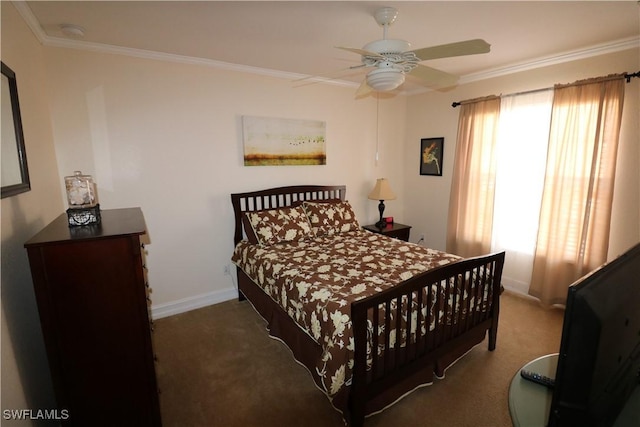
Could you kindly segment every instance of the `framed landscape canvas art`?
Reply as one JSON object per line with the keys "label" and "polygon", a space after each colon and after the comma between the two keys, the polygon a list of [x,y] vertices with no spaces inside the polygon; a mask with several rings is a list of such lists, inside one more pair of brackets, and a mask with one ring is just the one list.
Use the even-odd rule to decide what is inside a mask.
{"label": "framed landscape canvas art", "polygon": [[324,121],[243,116],[242,121],[244,152],[244,166],[251,166],[312,165],[326,165],[326,125]]}
{"label": "framed landscape canvas art", "polygon": [[444,137],[439,137],[437,138],[425,138],[421,139],[420,162],[420,175],[427,175],[442,176],[443,151]]}

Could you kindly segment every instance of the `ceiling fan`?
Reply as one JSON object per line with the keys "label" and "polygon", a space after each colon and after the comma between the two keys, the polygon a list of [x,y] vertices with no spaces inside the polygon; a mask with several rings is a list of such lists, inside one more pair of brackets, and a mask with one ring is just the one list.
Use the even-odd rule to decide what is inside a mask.
{"label": "ceiling fan", "polygon": [[385,92],[394,90],[404,83],[406,74],[416,78],[422,85],[432,88],[444,88],[453,86],[457,83],[458,77],[454,75],[420,64],[421,61],[434,59],[468,55],[486,53],[490,51],[490,45],[482,39],[476,39],[441,45],[412,50],[409,42],[397,39],[387,39],[387,28],[394,22],[398,14],[397,9],[390,7],[384,7],[377,10],[374,16],[377,23],[383,27],[383,39],[374,41],[367,44],[361,49],[346,47],[337,48],[361,55],[361,64],[350,69],[374,67],[368,73],[356,93],[356,97],[364,96],[373,91]]}

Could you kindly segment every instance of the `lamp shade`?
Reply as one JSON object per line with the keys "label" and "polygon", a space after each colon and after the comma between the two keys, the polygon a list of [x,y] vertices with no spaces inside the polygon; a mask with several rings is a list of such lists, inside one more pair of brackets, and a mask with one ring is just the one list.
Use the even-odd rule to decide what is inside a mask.
{"label": "lamp shade", "polygon": [[396,199],[396,195],[392,190],[387,179],[385,178],[378,179],[374,188],[368,196],[369,199],[374,200],[392,200]]}

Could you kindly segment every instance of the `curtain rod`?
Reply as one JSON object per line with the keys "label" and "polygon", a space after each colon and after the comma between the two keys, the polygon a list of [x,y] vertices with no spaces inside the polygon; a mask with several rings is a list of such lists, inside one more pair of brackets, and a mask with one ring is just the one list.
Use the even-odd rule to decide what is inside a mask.
{"label": "curtain rod", "polygon": [[[538,92],[546,90],[553,89],[553,87],[549,87],[547,88],[543,88],[526,91],[519,92],[508,94],[502,96],[509,96],[527,94]],[[630,83],[632,78],[640,78],[640,71],[633,73],[625,73],[621,76],[626,80],[626,83]],[[450,105],[454,108],[466,102],[467,101],[462,101],[458,102],[454,102]]]}
{"label": "curtain rod", "polygon": [[631,79],[632,78],[636,78],[640,77],[640,71],[630,74],[628,73],[625,73],[623,77],[625,78],[627,83],[630,83]]}

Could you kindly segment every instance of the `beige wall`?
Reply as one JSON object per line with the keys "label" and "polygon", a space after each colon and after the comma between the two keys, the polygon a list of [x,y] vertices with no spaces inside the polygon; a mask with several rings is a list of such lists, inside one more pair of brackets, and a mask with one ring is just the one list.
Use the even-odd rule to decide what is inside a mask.
{"label": "beige wall", "polygon": [[[229,265],[233,247],[233,229],[230,193],[294,184],[347,184],[347,194],[361,222],[370,223],[375,219],[377,203],[366,198],[377,177],[386,176],[401,196],[403,185],[401,144],[404,139],[405,98],[380,100],[379,162],[376,166],[376,99],[354,100],[355,88],[315,85],[294,88],[291,81],[204,66],[61,48],[45,48],[46,63],[51,86],[51,110],[58,166],[61,176],[79,170],[93,175],[98,184],[98,193],[102,209],[139,205],[144,212],[151,242],[148,246],[149,283],[153,288],[154,311],[166,315],[167,305],[213,302],[232,298],[236,295],[232,278],[224,275],[224,266]],[[242,115],[321,120],[327,123],[327,164],[323,166],[244,167],[241,122]],[[402,204],[389,202],[389,212],[402,220]]]}
{"label": "beige wall", "polygon": [[[51,121],[46,96],[46,72],[41,47],[10,2],[1,1],[1,21],[2,61],[16,73],[20,106],[31,185],[32,191],[1,200],[1,269],[2,373],[1,409],[51,409],[55,407],[39,321],[24,242],[63,211],[58,171],[55,157]],[[3,421],[1,425],[28,425],[28,421]]]}
{"label": "beige wall", "polygon": [[[569,83],[580,79],[622,72],[634,72],[640,69],[640,53],[635,49],[600,56],[462,85],[449,92],[431,92],[410,97],[407,106],[407,126],[404,155],[405,169],[404,209],[406,218],[413,227],[414,236],[424,233],[427,246],[445,250],[447,216],[457,131],[458,109],[450,107],[453,102],[489,95],[507,94],[549,87],[557,83]],[[614,257],[640,240],[640,147],[638,143],[640,136],[639,121],[640,79],[635,78],[626,87],[622,132],[618,156],[609,257]],[[445,136],[443,177],[419,176],[418,161],[420,138]]]}

